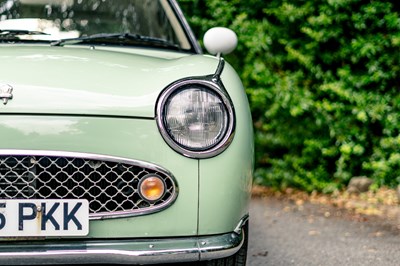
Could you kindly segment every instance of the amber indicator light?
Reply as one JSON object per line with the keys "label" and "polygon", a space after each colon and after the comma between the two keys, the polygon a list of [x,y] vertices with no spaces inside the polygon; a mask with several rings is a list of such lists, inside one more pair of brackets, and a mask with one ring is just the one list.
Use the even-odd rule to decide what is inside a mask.
{"label": "amber indicator light", "polygon": [[149,176],[144,178],[140,184],[140,193],[143,198],[149,201],[156,201],[162,198],[164,194],[165,190],[165,186],[164,182],[160,177],[156,176]]}

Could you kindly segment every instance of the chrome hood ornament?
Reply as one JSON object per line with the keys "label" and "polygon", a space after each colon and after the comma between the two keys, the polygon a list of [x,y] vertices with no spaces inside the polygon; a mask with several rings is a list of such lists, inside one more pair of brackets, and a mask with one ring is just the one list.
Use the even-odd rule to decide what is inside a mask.
{"label": "chrome hood ornament", "polygon": [[0,84],[0,99],[2,99],[4,105],[8,103],[8,100],[11,100],[13,97],[12,90],[13,92],[13,87],[7,84]]}

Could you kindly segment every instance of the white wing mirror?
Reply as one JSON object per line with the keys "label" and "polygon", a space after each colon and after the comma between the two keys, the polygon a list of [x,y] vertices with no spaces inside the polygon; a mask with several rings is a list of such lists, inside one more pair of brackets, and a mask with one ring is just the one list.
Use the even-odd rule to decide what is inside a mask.
{"label": "white wing mirror", "polygon": [[221,27],[216,27],[208,30],[205,34],[203,40],[205,46],[208,52],[211,54],[219,56],[222,54],[228,54],[233,51],[236,47],[238,42],[237,36],[235,32],[227,28]]}

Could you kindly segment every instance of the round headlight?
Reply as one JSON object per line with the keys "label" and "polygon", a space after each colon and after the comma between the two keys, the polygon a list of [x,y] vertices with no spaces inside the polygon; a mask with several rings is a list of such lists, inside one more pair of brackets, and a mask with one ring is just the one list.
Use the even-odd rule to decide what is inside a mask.
{"label": "round headlight", "polygon": [[216,84],[206,81],[183,81],[170,87],[162,94],[158,103],[157,119],[160,130],[167,143],[175,150],[189,157],[202,158],[214,156],[223,150],[226,144],[232,135],[234,123],[233,109],[229,100],[225,94]]}

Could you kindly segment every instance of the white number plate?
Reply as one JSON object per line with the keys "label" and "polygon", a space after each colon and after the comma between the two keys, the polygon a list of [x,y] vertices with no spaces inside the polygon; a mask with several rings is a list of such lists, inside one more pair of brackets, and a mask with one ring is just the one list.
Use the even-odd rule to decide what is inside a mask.
{"label": "white number plate", "polygon": [[84,236],[88,234],[89,230],[89,205],[87,200],[0,200],[0,237],[58,236]]}

